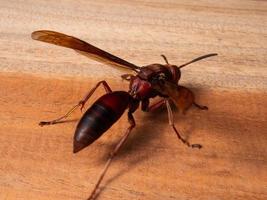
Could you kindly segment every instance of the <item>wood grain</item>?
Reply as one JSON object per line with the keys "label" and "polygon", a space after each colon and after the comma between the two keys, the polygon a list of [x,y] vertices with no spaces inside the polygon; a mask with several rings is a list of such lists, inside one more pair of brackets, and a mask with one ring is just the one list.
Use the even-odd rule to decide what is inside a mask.
{"label": "wood grain", "polygon": [[[96,179],[106,160],[109,152],[115,145],[128,125],[126,115],[94,144],[76,155],[72,155],[72,137],[81,112],[75,112],[68,123],[42,128],[37,125],[40,120],[52,119],[64,113],[84,95],[98,81],[106,79],[114,90],[127,90],[127,83],[120,80],[121,71],[90,60],[70,50],[34,41],[29,37],[32,31],[40,29],[50,29],[76,36],[140,66],[155,63],[164,63],[159,54],[165,54],[171,63],[179,65],[202,54],[217,52],[220,56],[205,60],[183,69],[181,83],[191,88],[195,93],[199,103],[209,106],[209,111],[200,111],[193,108],[184,116],[175,112],[177,127],[190,142],[203,144],[204,148],[200,150],[189,149],[178,140],[169,126],[165,109],[150,113],[135,112],[137,126],[127,143],[120,152],[103,182],[103,190],[98,199],[143,199],[147,200],[200,199],[267,199],[267,193],[267,102],[267,36],[267,1],[234,0],[218,1],[203,0],[199,1],[172,0],[162,1],[127,1],[113,0],[87,1],[83,0],[71,1],[0,1],[0,133],[0,198],[9,200],[18,199],[84,199],[88,198]],[[100,88],[87,105],[88,106],[104,92]]]}

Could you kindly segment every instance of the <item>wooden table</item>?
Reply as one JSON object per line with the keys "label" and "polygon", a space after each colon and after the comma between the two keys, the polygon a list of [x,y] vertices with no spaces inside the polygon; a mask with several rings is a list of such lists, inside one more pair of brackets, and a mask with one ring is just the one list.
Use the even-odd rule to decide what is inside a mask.
{"label": "wooden table", "polygon": [[[202,111],[192,108],[185,116],[175,112],[175,123],[180,132],[192,143],[201,143],[204,148],[200,150],[189,149],[178,140],[168,124],[167,114],[165,108],[151,113],[135,112],[137,126],[112,165],[102,185],[102,191],[98,199],[178,200],[189,199],[215,200],[220,199],[267,199],[267,47],[267,2],[242,0],[211,1],[207,0],[199,1],[176,0],[138,1],[105,0],[95,1],[78,0],[74,1],[47,1],[43,0],[9,1],[1,0],[0,5],[0,95],[0,200],[27,199],[43,200],[58,199],[87,199],[100,172],[109,154],[128,125],[125,115],[100,139],[91,146],[77,154],[72,154],[72,142],[74,130],[81,114],[78,110],[70,117],[70,122],[42,128],[38,126],[38,121],[52,119],[64,113],[99,81],[105,78],[114,90],[128,90],[127,82],[121,80],[120,76],[124,71],[109,67],[81,56],[70,50],[34,41],[29,37],[32,31],[40,29],[54,30],[76,36],[140,66],[155,63],[165,63],[160,55],[165,53],[170,63],[178,65],[203,54],[217,52],[220,56],[207,59],[182,69],[181,84],[193,89],[199,103],[209,106],[209,111]],[[103,93],[103,89],[99,89],[87,106]]]}

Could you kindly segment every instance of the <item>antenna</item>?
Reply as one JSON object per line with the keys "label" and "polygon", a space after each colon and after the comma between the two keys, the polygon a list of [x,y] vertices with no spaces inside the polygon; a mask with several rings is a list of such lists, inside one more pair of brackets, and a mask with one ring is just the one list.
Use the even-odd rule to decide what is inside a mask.
{"label": "antenna", "polygon": [[204,55],[194,59],[182,65],[181,65],[178,67],[179,69],[184,67],[190,64],[195,62],[209,57],[215,56],[219,55],[216,53],[212,53],[210,54]]}

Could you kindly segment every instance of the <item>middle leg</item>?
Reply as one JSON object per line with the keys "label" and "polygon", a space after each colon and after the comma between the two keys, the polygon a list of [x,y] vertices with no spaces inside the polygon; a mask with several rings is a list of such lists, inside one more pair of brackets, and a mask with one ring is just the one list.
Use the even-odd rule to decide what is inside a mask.
{"label": "middle leg", "polygon": [[149,105],[150,101],[149,103],[149,99],[145,99],[147,100],[143,100],[141,106],[142,111],[146,112],[150,112],[155,110],[162,106],[165,102],[165,99],[160,99],[160,100],[156,102],[151,105]]}

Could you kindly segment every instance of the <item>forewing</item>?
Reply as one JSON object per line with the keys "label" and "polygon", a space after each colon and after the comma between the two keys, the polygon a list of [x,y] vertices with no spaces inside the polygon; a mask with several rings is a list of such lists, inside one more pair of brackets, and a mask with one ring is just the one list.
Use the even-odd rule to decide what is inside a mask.
{"label": "forewing", "polygon": [[130,69],[137,72],[140,67],[137,66],[122,59],[111,54],[92,45],[86,42],[72,36],[71,36],[61,33],[53,31],[45,30],[40,30],[32,33],[32,39],[48,43],[73,49],[77,51],[79,53],[86,56],[106,64],[110,64],[114,66]]}
{"label": "forewing", "polygon": [[178,85],[175,84],[167,81],[164,81],[164,83],[158,83],[154,85],[153,84],[153,88],[162,94],[168,96],[176,105],[178,98],[179,100],[180,94],[178,89]]}
{"label": "forewing", "polygon": [[185,113],[185,112],[194,102],[194,97],[192,92],[187,88],[182,86],[178,86],[178,85],[171,82],[169,82],[165,81],[164,83],[156,86],[155,89],[160,92],[160,93],[169,97],[178,109]]}

